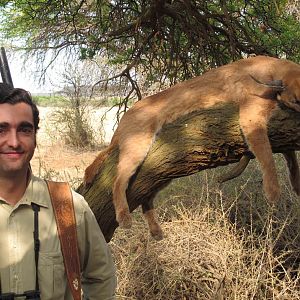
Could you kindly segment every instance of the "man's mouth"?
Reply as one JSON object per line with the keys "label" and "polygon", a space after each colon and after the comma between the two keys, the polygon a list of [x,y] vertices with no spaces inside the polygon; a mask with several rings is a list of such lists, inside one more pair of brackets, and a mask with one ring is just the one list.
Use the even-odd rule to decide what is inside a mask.
{"label": "man's mouth", "polygon": [[10,151],[8,152],[1,152],[0,154],[5,156],[9,158],[18,158],[22,156],[24,152],[22,151]]}

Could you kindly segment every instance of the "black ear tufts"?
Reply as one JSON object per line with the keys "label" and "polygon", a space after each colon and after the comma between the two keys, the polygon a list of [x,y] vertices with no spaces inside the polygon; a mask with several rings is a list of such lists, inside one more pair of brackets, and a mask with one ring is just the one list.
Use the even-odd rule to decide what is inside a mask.
{"label": "black ear tufts", "polygon": [[282,80],[275,80],[268,82],[265,84],[272,86],[280,87],[283,88],[283,84]]}
{"label": "black ear tufts", "polygon": [[254,76],[250,75],[250,76],[253,80],[259,84],[264,86],[267,87],[271,88],[278,92],[283,92],[281,91],[285,90],[285,86],[283,84],[282,80],[274,80],[264,83],[255,78]]}

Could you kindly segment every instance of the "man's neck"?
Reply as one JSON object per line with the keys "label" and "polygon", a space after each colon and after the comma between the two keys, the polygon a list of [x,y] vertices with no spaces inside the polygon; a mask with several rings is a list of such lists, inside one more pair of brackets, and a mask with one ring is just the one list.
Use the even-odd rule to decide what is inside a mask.
{"label": "man's neck", "polygon": [[12,177],[7,176],[5,177],[0,176],[0,197],[4,199],[7,203],[14,206],[15,205],[19,202],[24,194],[27,187],[28,182],[28,178],[30,173],[29,168],[27,171],[23,171],[19,173],[21,174],[16,174]]}

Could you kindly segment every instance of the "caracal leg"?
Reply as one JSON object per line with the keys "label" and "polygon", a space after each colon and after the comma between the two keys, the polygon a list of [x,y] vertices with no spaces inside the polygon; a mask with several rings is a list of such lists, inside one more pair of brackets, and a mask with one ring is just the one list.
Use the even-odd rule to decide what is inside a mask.
{"label": "caracal leg", "polygon": [[289,171],[289,174],[290,182],[295,192],[299,197],[300,193],[300,176],[299,167],[296,154],[295,151],[288,151],[284,153],[283,154],[286,160]]}
{"label": "caracal leg", "polygon": [[116,213],[116,219],[120,227],[126,228],[130,228],[132,224],[132,221],[126,196],[126,192],[130,178],[136,171],[145,158],[153,141],[153,137],[145,134],[140,134],[125,140],[123,145],[119,145],[119,160],[117,168],[117,173],[116,178],[114,182],[113,189],[113,201]]}
{"label": "caracal leg", "polygon": [[267,133],[267,123],[275,106],[274,102],[272,100],[254,96],[247,99],[240,107],[240,124],[250,149],[257,159],[261,168],[263,176],[263,186],[265,194],[269,203],[272,204],[276,203],[279,199],[280,195],[280,189],[271,147]]}
{"label": "caracal leg", "polygon": [[163,239],[163,232],[159,223],[157,219],[157,217],[153,202],[154,198],[154,195],[147,203],[143,203],[142,206],[143,213],[144,217],[148,224],[149,230],[151,234],[151,235],[155,240],[159,240]]}

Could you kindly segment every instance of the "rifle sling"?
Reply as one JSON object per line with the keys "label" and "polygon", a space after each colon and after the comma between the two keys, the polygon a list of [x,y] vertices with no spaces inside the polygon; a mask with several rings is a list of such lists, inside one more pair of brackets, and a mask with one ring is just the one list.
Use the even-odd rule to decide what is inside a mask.
{"label": "rifle sling", "polygon": [[74,300],[80,300],[81,298],[80,264],[78,246],[75,215],[72,193],[68,183],[62,182],[58,182],[46,181],[48,188],[57,225],[58,235],[60,240],[66,274],[67,276],[69,286]]}

